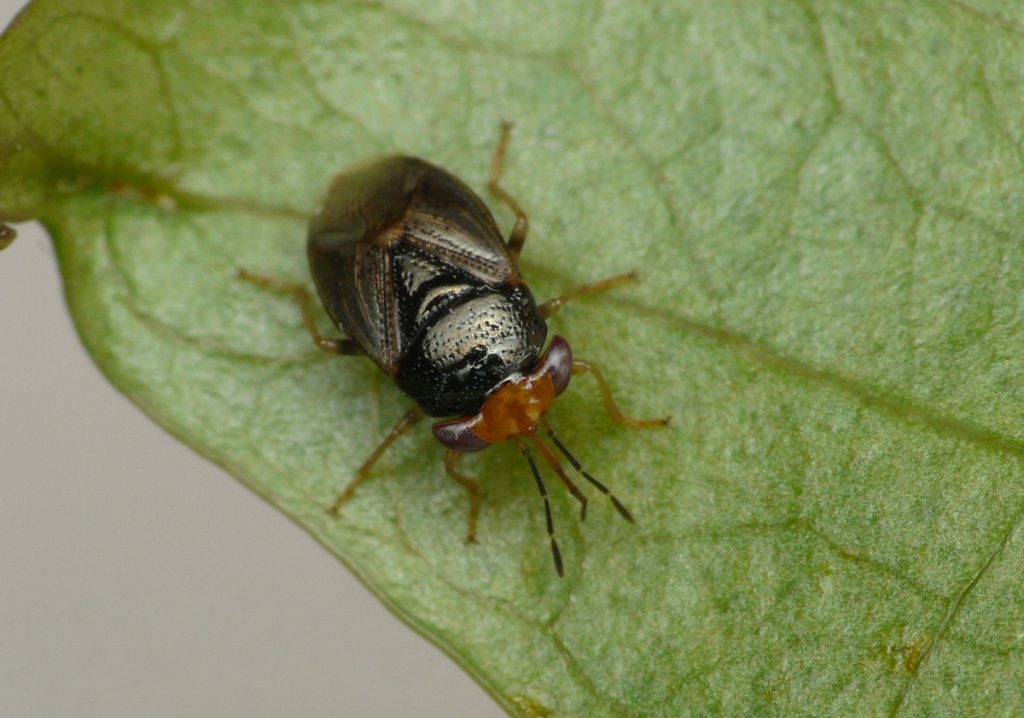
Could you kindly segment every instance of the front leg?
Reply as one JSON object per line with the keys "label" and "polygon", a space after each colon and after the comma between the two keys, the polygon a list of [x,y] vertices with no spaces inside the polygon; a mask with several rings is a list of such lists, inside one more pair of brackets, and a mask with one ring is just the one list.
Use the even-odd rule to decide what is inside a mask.
{"label": "front leg", "polygon": [[625,415],[618,406],[601,372],[597,366],[590,362],[582,360],[574,360],[572,364],[572,375],[587,373],[593,376],[600,392],[604,406],[611,419],[618,424],[632,428],[651,428],[664,426],[669,423],[670,417],[665,417],[654,419],[638,419]]}

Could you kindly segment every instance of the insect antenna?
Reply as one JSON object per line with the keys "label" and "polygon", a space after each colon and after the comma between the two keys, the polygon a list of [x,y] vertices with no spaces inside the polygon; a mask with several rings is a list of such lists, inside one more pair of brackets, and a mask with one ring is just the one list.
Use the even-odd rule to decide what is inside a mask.
{"label": "insect antenna", "polygon": [[577,486],[567,475],[558,459],[542,441],[535,435],[531,435],[530,439],[547,464],[554,470],[569,492],[581,505],[580,514],[580,520],[584,521],[586,517],[588,503],[588,499],[582,494]]}
{"label": "insect antenna", "polygon": [[560,441],[550,424],[545,417],[543,421],[544,429],[551,440],[573,467],[588,481],[609,498],[614,507],[623,518],[632,524],[636,522],[629,511],[606,486],[595,478],[588,472],[583,469],[579,461],[572,455],[564,444]]}
{"label": "insect antenna", "polygon": [[527,459],[544,503],[547,531],[550,541],[551,548],[556,570],[560,578],[564,576],[562,557],[554,533],[554,525],[547,490],[534,459],[527,446],[521,442],[516,441],[520,451]]}

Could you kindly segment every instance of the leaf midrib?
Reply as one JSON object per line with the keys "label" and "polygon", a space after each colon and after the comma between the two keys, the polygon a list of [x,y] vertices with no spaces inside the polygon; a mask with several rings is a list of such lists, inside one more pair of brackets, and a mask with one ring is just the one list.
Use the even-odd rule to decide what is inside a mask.
{"label": "leaf midrib", "polygon": [[[832,367],[822,368],[802,359],[786,354],[766,343],[724,326],[715,326],[690,315],[628,297],[615,297],[617,304],[644,315],[651,321],[669,325],[678,332],[695,334],[736,355],[781,375],[805,380],[808,384],[826,387],[838,393],[855,398],[865,406],[882,414],[899,419],[911,426],[923,426],[938,435],[957,439],[990,452],[1024,459],[1024,440],[944,413],[928,405],[906,397],[891,389],[883,389]],[[319,355],[312,351],[288,358],[272,360],[265,356],[218,347],[210,338],[183,335],[173,327],[133,305],[131,311],[162,335],[195,348],[206,355],[225,356],[260,363],[303,362]],[[296,211],[239,199],[190,194],[194,207],[202,207],[201,211],[230,211],[261,216],[271,215],[291,219],[306,219]],[[530,274],[568,287],[574,279],[561,271],[547,267],[532,266]],[[122,282],[132,295],[125,269],[119,265],[115,252],[108,252]],[[118,201],[156,207],[156,202],[141,201],[121,195]],[[103,243],[110,249],[111,234],[104,232]],[[599,297],[593,301],[609,301]],[[185,210],[184,205],[174,211]]]}

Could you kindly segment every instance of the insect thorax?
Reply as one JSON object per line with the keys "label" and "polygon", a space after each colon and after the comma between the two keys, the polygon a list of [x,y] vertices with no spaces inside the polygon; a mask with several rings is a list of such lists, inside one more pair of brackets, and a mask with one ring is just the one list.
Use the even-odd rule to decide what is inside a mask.
{"label": "insect thorax", "polygon": [[547,329],[537,310],[533,296],[523,284],[512,282],[490,287],[468,272],[413,248],[405,247],[393,254],[393,269],[402,336],[410,338],[403,346],[395,374],[395,382],[431,416],[450,416],[476,412],[489,392],[508,376],[532,368],[542,348]]}

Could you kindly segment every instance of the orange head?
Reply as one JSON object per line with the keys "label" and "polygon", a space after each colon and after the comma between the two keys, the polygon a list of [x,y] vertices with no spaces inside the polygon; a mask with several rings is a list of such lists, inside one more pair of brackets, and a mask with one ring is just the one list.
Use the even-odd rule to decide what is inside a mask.
{"label": "orange head", "polygon": [[562,337],[554,336],[548,348],[531,373],[509,377],[487,397],[477,414],[438,422],[433,425],[433,432],[438,441],[452,451],[471,452],[483,450],[493,443],[512,439],[526,458],[544,501],[546,523],[556,570],[559,576],[563,576],[563,565],[560,550],[554,535],[554,526],[546,487],[527,443],[532,444],[581,506],[580,513],[581,520],[586,517],[587,499],[567,475],[558,459],[536,433],[540,425],[555,447],[586,480],[607,496],[620,515],[629,522],[634,522],[631,513],[603,484],[586,471],[557,436],[545,416],[555,398],[567,388],[572,374],[573,360],[570,347]]}
{"label": "orange head", "polygon": [[496,388],[487,398],[477,414],[435,423],[432,431],[440,443],[451,449],[466,452],[482,450],[491,444],[519,436],[534,435],[538,424],[557,396],[568,386],[572,371],[572,352],[566,340],[555,335],[546,351],[530,374],[511,377]]}

